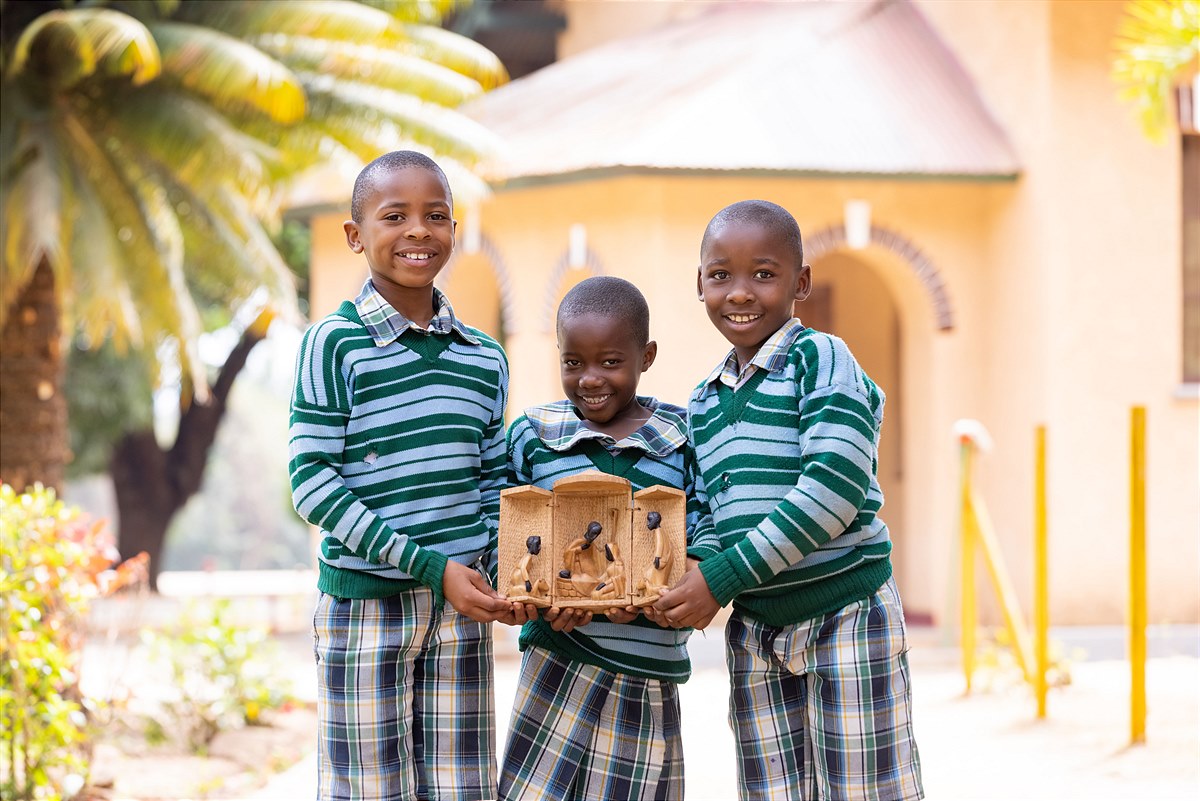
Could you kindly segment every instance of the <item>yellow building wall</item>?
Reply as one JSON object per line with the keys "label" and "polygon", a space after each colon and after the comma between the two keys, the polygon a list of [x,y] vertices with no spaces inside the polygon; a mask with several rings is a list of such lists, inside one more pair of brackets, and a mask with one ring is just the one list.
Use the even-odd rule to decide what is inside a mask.
{"label": "yellow building wall", "polygon": [[[856,252],[839,251],[816,260],[817,280],[834,286],[835,319],[855,320],[846,335],[890,398],[884,425],[884,449],[897,439],[896,463],[881,468],[887,520],[897,529],[896,571],[908,610],[952,624],[957,595],[957,447],[951,433],[955,420],[975,417],[987,426],[997,445],[979,461],[978,474],[1022,603],[1030,608],[1033,430],[1039,422],[1049,425],[1051,623],[1118,623],[1124,619],[1127,591],[1128,407],[1148,406],[1150,622],[1198,622],[1200,611],[1200,400],[1180,387],[1179,156],[1177,144],[1157,146],[1143,138],[1129,109],[1118,102],[1108,74],[1119,2],[930,1],[917,3],[956,52],[1018,151],[1024,170],[1016,181],[973,182],[724,176],[623,176],[499,191],[482,205],[482,231],[505,263],[511,285],[504,294],[489,289],[483,306],[507,305],[505,343],[512,369],[510,419],[526,406],[561,397],[553,327],[554,305],[570,278],[563,272],[572,224],[586,225],[588,247],[600,271],[633,280],[648,296],[659,359],[642,381],[643,391],[680,404],[727,350],[695,296],[700,234],[711,215],[729,202],[757,196],[792,210],[806,235],[841,222],[846,200],[868,199],[874,224],[895,231],[921,250],[941,274],[954,313],[954,329],[939,332],[928,292],[905,260],[877,243]],[[313,218],[313,314],[320,315],[357,292],[365,270],[345,246],[340,213]],[[467,288],[451,274],[447,290],[469,323]],[[886,350],[896,329],[901,337],[898,372],[889,367]],[[628,14],[628,4],[563,3],[596,15],[606,6]],[[985,615],[999,619],[983,584]]]}

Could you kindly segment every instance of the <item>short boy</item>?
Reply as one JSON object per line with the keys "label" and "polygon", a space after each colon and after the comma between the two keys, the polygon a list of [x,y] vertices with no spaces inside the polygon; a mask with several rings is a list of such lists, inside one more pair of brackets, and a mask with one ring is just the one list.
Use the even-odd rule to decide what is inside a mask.
{"label": "short boy", "polygon": [[917,799],[923,797],[919,761],[911,724],[911,700],[903,613],[891,572],[889,531],[878,513],[884,501],[875,472],[884,397],[840,339],[804,327],[793,315],[794,304],[808,297],[811,269],[804,263],[799,227],[789,212],[770,202],[746,201],[724,208],[710,222],[703,237],[697,288],[711,321],[734,348],[693,394],[689,404],[689,434],[698,467],[696,498],[714,523],[721,544],[655,605],[668,619],[682,625],[705,626],[721,605],[735,604],[726,631],[731,686],[730,719],[738,745],[739,790],[741,799]]}
{"label": "short boy", "polygon": [[[684,797],[678,685],[691,675],[686,643],[690,631],[661,627],[627,607],[563,625],[555,613],[526,622],[519,639],[523,657],[509,738],[502,762],[499,797],[507,801],[543,799],[609,799],[663,801]],[[528,409],[510,428],[508,438],[509,483],[550,488],[560,478],[593,469],[629,479],[635,491],[654,485],[690,489],[684,409],[636,393],[640,377],[653,363],[658,347],[649,338],[649,311],[644,297],[631,283],[615,277],[593,277],[568,291],[556,313],[561,380],[567,399]]]}
{"label": "short boy", "polygon": [[496,341],[457,320],[447,299],[432,283],[453,252],[455,227],[449,183],[437,163],[414,151],[395,151],[368,163],[355,181],[350,220],[343,224],[351,251],[365,256],[370,275],[359,296],[309,328],[300,347],[291,417],[291,484],[297,512],[322,531],[313,647],[318,665],[318,799],[442,799],[464,801],[494,797],[495,779],[493,669],[490,621],[511,616],[511,605],[497,597],[480,570],[494,578],[500,489],[504,486],[504,413],[509,375],[505,355]]}

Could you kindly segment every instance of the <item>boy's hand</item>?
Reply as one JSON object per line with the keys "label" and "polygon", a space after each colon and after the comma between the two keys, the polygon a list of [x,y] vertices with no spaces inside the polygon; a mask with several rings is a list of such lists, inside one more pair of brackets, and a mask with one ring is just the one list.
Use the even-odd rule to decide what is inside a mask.
{"label": "boy's hand", "polygon": [[512,604],[499,596],[488,584],[480,573],[473,569],[453,561],[448,560],[443,577],[443,596],[460,613],[480,623],[494,622],[505,615],[513,613]]}
{"label": "boy's hand", "polygon": [[653,607],[663,614],[669,625],[676,627],[692,627],[701,630],[708,625],[721,607],[713,596],[701,571],[692,570],[687,572],[676,586],[664,593]]}
{"label": "boy's hand", "polygon": [[635,619],[639,611],[636,607],[630,606],[625,607],[614,607],[607,610],[604,613],[608,620],[613,623],[623,624],[628,623]]}
{"label": "boy's hand", "polygon": [[537,607],[531,604],[527,604],[519,602],[510,602],[510,609],[496,618],[496,622],[512,626],[521,626],[529,620],[536,619],[538,615]]}
{"label": "boy's hand", "polygon": [[575,627],[590,624],[592,617],[592,613],[585,610],[570,608],[561,609],[553,605],[543,613],[543,618],[550,623],[553,630],[565,633],[572,631]]}

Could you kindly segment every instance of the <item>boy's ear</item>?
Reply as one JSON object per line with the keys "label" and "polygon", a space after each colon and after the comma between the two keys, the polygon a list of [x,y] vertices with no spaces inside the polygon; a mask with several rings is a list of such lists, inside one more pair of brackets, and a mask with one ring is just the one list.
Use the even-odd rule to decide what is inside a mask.
{"label": "boy's ear", "polygon": [[806,299],[810,293],[811,289],[811,266],[804,262],[798,272],[797,277],[796,289],[794,299],[797,301],[802,301]]}
{"label": "boy's ear", "polygon": [[346,220],[343,224],[344,229],[348,246],[355,253],[361,253],[364,249],[359,237],[359,228],[356,222],[352,220]]}
{"label": "boy's ear", "polygon": [[698,300],[703,301],[704,299],[702,284],[702,267],[697,266],[696,289]]}
{"label": "boy's ear", "polygon": [[643,356],[643,361],[641,371],[644,372],[650,368],[654,362],[657,354],[657,342],[652,340],[646,344]]}

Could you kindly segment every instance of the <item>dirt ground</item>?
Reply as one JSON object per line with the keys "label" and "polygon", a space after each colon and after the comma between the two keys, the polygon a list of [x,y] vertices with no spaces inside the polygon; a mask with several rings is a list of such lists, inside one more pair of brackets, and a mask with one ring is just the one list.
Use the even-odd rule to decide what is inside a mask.
{"label": "dirt ground", "polygon": [[91,785],[83,798],[87,801],[205,799],[243,799],[260,790],[273,776],[290,767],[310,752],[316,724],[316,711],[311,705],[297,705],[287,710],[267,714],[262,724],[219,733],[204,756],[191,753],[177,742],[151,744],[146,740],[142,716],[127,712],[105,721],[93,756]]}
{"label": "dirt ground", "polygon": [[[986,665],[977,676],[975,692],[964,695],[957,650],[935,630],[910,631],[915,726],[928,800],[1101,801],[1108,798],[1141,801],[1198,801],[1200,787],[1200,628],[1168,627],[1151,631],[1151,658],[1147,666],[1148,711],[1146,744],[1129,746],[1129,666],[1124,657],[1124,631],[1113,627],[1101,630],[1051,630],[1069,652],[1070,684],[1051,690],[1047,720],[1037,721],[1031,690],[1001,664]],[[181,799],[244,799],[256,801],[303,801],[315,795],[315,679],[310,634],[299,625],[278,636],[281,681],[292,685],[300,703],[294,710],[270,717],[269,724],[220,734],[206,757],[191,756],[181,749],[148,745],[132,725],[105,727],[96,750],[93,779],[103,785],[93,796],[98,801],[177,801]],[[688,801],[731,801],[737,796],[732,740],[726,722],[727,678],[719,626],[689,642],[695,674],[681,689]],[[141,657],[135,638],[95,643],[85,658],[84,682],[104,697],[125,698],[127,707],[152,700],[162,680]],[[498,742],[504,742],[519,666],[513,631],[497,629],[496,688]]]}

